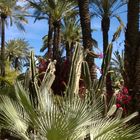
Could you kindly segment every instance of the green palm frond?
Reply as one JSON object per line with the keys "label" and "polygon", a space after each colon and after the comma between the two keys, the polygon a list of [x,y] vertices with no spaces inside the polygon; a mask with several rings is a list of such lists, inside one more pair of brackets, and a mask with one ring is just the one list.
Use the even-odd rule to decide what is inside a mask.
{"label": "green palm frond", "polygon": [[30,48],[28,42],[24,39],[12,39],[14,40],[9,40],[6,44],[6,59],[7,59],[11,62],[13,67],[19,70],[22,70],[22,68],[24,65],[24,64],[29,62],[30,51],[31,47]]}
{"label": "green palm frond", "polygon": [[76,42],[79,42],[80,43],[82,39],[81,33],[81,29],[80,25],[79,20],[76,20],[73,18],[66,17],[66,19],[65,17],[62,25],[62,42],[66,45],[64,46],[69,47],[65,49],[68,50],[66,49],[70,50],[74,49],[72,48]]}
{"label": "green palm frond", "polygon": [[93,11],[94,14],[101,18],[104,16],[111,17],[114,15],[118,14],[118,12],[117,14],[118,10],[126,4],[128,3],[126,1],[118,0],[91,0],[92,7]]}
{"label": "green palm frond", "polygon": [[4,15],[6,19],[7,22],[8,20],[8,24],[9,22],[12,27],[13,23],[15,23],[20,30],[25,31],[24,26],[22,26],[28,22],[24,15],[27,15],[28,14],[27,10],[23,7],[17,4],[17,0],[1,0],[0,3],[0,13]]}
{"label": "green palm frond", "polygon": [[[53,22],[56,21],[57,21],[69,15],[73,15],[73,12],[76,6],[75,1],[71,1],[65,0],[66,1],[61,0],[57,1],[59,0],[51,0],[53,1],[48,0],[38,1],[40,2],[32,0],[28,0],[29,3],[35,10],[36,8],[35,13],[36,17],[37,15],[37,20],[41,15],[41,18],[43,14],[44,17],[48,17],[49,13],[52,16]],[[74,11],[75,15],[77,12],[75,13]]]}
{"label": "green palm frond", "polygon": [[124,60],[124,51],[123,51],[120,53],[119,51],[115,51],[114,53],[114,57],[112,58],[111,65],[111,70],[113,70],[113,72],[112,76],[115,83],[117,83],[117,82],[122,80],[123,79],[124,81],[125,75]]}

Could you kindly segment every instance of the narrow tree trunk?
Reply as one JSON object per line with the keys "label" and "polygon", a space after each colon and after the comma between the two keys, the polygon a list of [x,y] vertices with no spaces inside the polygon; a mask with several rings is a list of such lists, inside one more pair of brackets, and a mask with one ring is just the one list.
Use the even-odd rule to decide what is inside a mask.
{"label": "narrow tree trunk", "polygon": [[61,21],[57,21],[53,23],[54,27],[54,34],[53,47],[53,59],[56,59],[58,61],[60,58],[60,52],[61,38]]}
{"label": "narrow tree trunk", "polygon": [[16,57],[15,60],[15,70],[18,70],[19,64],[18,57]]}
{"label": "narrow tree trunk", "polygon": [[140,45],[137,51],[138,53],[138,54],[136,62],[136,66],[135,75],[136,76],[135,79],[135,83],[133,89],[134,94],[135,92],[135,101],[136,99],[135,106],[136,110],[140,112]]}
{"label": "narrow tree trunk", "polygon": [[[80,19],[82,31],[83,41],[83,45],[85,50],[87,49],[92,50],[93,42],[92,43],[93,39],[92,41],[91,30],[90,18],[89,9],[89,0],[78,0],[79,11],[80,15]],[[97,78],[96,73],[96,68],[94,62],[94,58],[92,58],[88,56],[87,57],[87,61],[89,66],[91,77],[92,81],[93,80]]]}
{"label": "narrow tree trunk", "polygon": [[68,62],[71,63],[72,57],[72,47],[71,49],[72,45],[72,42],[70,45],[69,42],[67,42],[66,45],[66,57]]}
{"label": "narrow tree trunk", "polygon": [[49,23],[48,37],[47,45],[48,51],[47,53],[49,58],[52,58],[52,50],[53,36],[53,29],[54,31],[53,26],[51,15],[49,16],[49,20],[48,23],[49,21],[48,25]]}
{"label": "narrow tree trunk", "polygon": [[2,29],[1,34],[1,76],[4,77],[5,75],[5,19],[7,18],[2,16],[4,15],[1,15],[1,31]]}
{"label": "narrow tree trunk", "polygon": [[61,72],[62,69],[61,64],[62,62],[60,58],[61,58],[60,54],[61,54],[60,50],[61,40],[61,22],[60,20],[58,21],[53,22],[54,28],[53,44],[53,59],[57,60],[56,66],[56,70],[55,75],[56,77],[54,82],[53,83],[52,88],[55,94],[61,95],[62,93],[60,92],[62,92],[60,88],[60,84]]}
{"label": "narrow tree trunk", "polygon": [[139,71],[140,72],[139,66],[140,60],[140,46],[138,45],[139,39],[139,7],[140,1],[138,0],[129,0],[128,5],[128,20],[126,32],[125,37],[125,65],[126,75],[127,75],[125,79],[126,79],[125,84],[128,87],[129,91],[129,92],[132,96],[132,110],[130,111],[134,111],[138,109],[138,105],[140,108],[140,94],[139,90],[140,80],[139,81],[140,77]]}
{"label": "narrow tree trunk", "polygon": [[[109,43],[109,38],[108,34],[110,26],[110,21],[109,17],[105,17],[107,16],[103,17],[101,25],[102,27],[103,41],[103,51],[104,57],[106,55],[106,51]],[[111,74],[109,73],[107,73],[106,80],[106,88],[107,98],[107,102],[109,102],[112,96],[113,92],[112,85]],[[103,70],[103,65],[102,68]]]}
{"label": "narrow tree trunk", "polygon": [[107,47],[109,43],[108,42],[109,39],[108,34],[110,26],[110,21],[109,17],[103,17],[102,22],[101,20],[102,24],[101,22],[102,30],[102,32],[103,36],[102,34],[103,38],[103,52],[105,56],[106,54]]}

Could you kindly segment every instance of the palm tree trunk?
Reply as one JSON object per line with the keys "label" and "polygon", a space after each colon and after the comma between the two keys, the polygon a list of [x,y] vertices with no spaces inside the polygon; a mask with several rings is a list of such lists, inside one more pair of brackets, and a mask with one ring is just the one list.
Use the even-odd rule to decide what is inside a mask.
{"label": "palm tree trunk", "polygon": [[60,20],[58,21],[53,22],[54,29],[53,44],[53,59],[57,60],[56,66],[56,70],[55,75],[56,77],[53,83],[52,88],[54,92],[55,93],[59,95],[61,95],[61,91],[62,92],[60,88],[60,84],[61,72],[62,68],[61,65],[61,61],[60,57],[61,58],[60,54],[61,54],[60,50],[61,40],[61,22]]}
{"label": "palm tree trunk", "polygon": [[53,59],[56,59],[58,61],[60,58],[60,51],[61,37],[61,21],[59,21],[61,20],[57,21],[53,23],[54,27],[54,36],[53,40],[54,38],[53,43]]}
{"label": "palm tree trunk", "polygon": [[49,23],[48,37],[47,46],[48,50],[47,55],[48,53],[49,58],[52,58],[52,50],[53,36],[53,27],[52,18],[50,14],[49,19],[48,23],[49,21],[48,25]]}
{"label": "palm tree trunk", "polygon": [[[102,26],[103,41],[103,53],[105,57],[106,53],[106,51],[109,43],[108,39],[109,40],[108,34],[110,26],[110,18],[105,16],[104,16],[102,20],[101,26]],[[106,80],[106,88],[107,98],[107,102],[109,102],[113,94],[112,84],[111,75],[110,73],[107,73]],[[103,70],[103,66],[102,64],[102,68]]]}
{"label": "palm tree trunk", "polygon": [[66,44],[66,56],[68,63],[71,63],[72,57],[71,47],[68,41]]}
{"label": "palm tree trunk", "polygon": [[15,59],[15,70],[18,70],[19,65],[18,62],[19,64],[18,58],[17,56]]}
{"label": "palm tree trunk", "polygon": [[125,79],[126,79],[125,84],[128,87],[129,91],[129,92],[132,96],[132,102],[133,102],[132,106],[132,110],[134,111],[138,109],[138,105],[140,109],[140,89],[139,84],[140,86],[140,80],[137,79],[140,79],[140,73],[139,75],[140,69],[139,65],[140,55],[139,53],[140,47],[138,44],[139,40],[139,7],[140,1],[138,0],[129,0],[128,5],[128,20],[126,32],[125,37],[125,65],[126,75],[127,75]]}
{"label": "palm tree trunk", "polygon": [[107,47],[109,43],[108,42],[109,39],[107,38],[109,38],[108,35],[109,30],[110,26],[110,21],[109,17],[103,17],[102,21],[101,25],[102,23],[101,27],[102,26],[103,42],[103,52],[105,56],[107,48]]}
{"label": "palm tree trunk", "polygon": [[2,15],[1,16],[1,31],[2,29],[1,34],[1,62],[2,60],[1,65],[1,76],[4,77],[5,75],[5,21],[6,17]]}
{"label": "palm tree trunk", "polygon": [[[93,39],[92,41],[91,30],[90,18],[89,9],[89,0],[78,0],[79,11],[80,15],[80,19],[82,31],[83,41],[83,45],[85,50],[87,49],[92,50],[93,42],[92,43]],[[96,70],[94,62],[94,58],[89,57],[91,56],[86,56],[88,57],[86,58],[89,66],[91,77],[92,81],[93,80],[97,78],[96,74]]]}

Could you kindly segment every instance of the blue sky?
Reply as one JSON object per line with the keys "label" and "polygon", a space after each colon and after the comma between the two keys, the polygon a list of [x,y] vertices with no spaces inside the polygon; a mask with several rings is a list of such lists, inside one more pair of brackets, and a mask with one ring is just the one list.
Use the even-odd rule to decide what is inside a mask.
{"label": "blue sky", "polygon": [[25,32],[19,31],[14,24],[11,28],[9,25],[6,29],[6,41],[7,41],[11,39],[20,38],[25,38],[29,43],[32,48],[33,46],[33,48],[35,52],[35,54],[41,54],[40,51],[40,49],[42,45],[42,37],[47,34],[48,28],[47,21],[45,20],[38,21],[35,23],[34,24],[34,19],[32,18],[28,18],[28,24],[27,24],[23,27],[25,27]]}

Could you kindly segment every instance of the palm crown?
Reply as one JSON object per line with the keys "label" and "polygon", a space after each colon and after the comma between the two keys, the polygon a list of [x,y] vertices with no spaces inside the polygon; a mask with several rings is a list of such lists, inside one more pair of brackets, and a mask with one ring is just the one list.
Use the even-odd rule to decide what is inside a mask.
{"label": "palm crown", "polygon": [[1,0],[0,3],[0,12],[1,16],[3,16],[7,19],[8,17],[10,21],[10,25],[14,24],[12,23],[16,24],[17,28],[23,30],[24,30],[24,28],[23,23],[27,23],[27,21],[25,17],[22,15],[26,14],[27,14],[27,13],[23,7],[19,5],[17,5],[17,1],[15,0]]}

